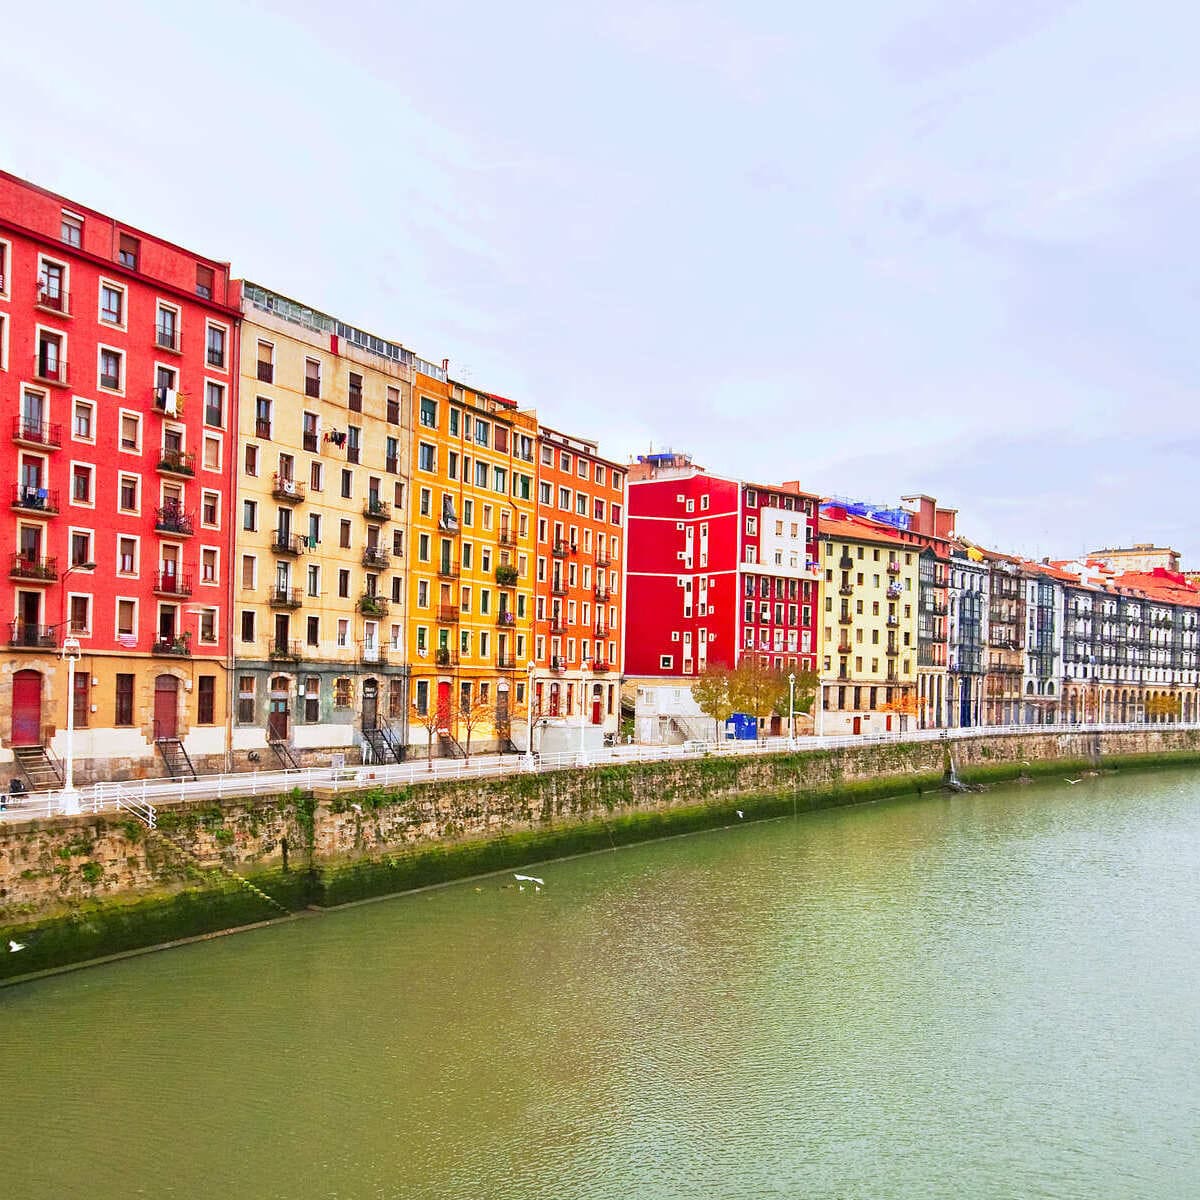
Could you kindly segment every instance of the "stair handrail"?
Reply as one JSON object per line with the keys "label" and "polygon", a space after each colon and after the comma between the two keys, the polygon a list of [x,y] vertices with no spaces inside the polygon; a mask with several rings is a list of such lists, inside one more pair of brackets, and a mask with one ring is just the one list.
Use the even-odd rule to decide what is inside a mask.
{"label": "stair handrail", "polygon": [[118,783],[113,782],[108,784],[97,784],[97,796],[101,796],[100,787],[112,788],[111,799],[117,811],[127,811],[151,829],[157,828],[157,810],[148,801],[123,787]]}

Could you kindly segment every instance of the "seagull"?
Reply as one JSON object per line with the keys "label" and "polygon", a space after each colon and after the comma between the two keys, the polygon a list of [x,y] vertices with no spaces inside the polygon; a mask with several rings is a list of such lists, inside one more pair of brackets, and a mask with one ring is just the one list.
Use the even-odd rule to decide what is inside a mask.
{"label": "seagull", "polygon": [[10,954],[24,950],[27,947],[23,944],[19,943],[11,939],[9,941],[9,946]]}
{"label": "seagull", "polygon": [[357,803],[352,803],[351,807],[357,812],[361,813],[363,810],[361,805]]}
{"label": "seagull", "polygon": [[1081,778],[1072,779],[1068,779],[1065,780],[1067,783],[1072,785],[1077,784],[1082,781]]}
{"label": "seagull", "polygon": [[544,880],[540,878],[522,874],[514,873],[514,878],[519,881],[525,881],[532,882],[540,886],[545,886]]}
{"label": "seagull", "polygon": [[737,815],[740,819],[744,819],[744,814],[743,810],[736,810]]}

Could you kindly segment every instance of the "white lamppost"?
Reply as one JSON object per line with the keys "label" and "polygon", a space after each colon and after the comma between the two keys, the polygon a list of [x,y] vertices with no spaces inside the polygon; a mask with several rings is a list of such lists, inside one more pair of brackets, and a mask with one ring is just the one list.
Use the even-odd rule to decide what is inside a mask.
{"label": "white lamppost", "polygon": [[818,673],[813,706],[813,713],[814,725],[813,730],[814,736],[819,737],[823,736],[823,680]]}
{"label": "white lamppost", "polygon": [[525,768],[530,771],[534,769],[533,744],[535,715],[534,708],[534,682],[535,664],[531,656],[527,666],[527,746],[525,756]]}
{"label": "white lamppost", "polygon": [[789,747],[794,749],[795,745],[794,702],[795,676],[794,672],[788,674],[789,690]]}
{"label": "white lamppost", "polygon": [[[66,633],[66,620],[64,611],[60,610],[60,625],[64,630],[61,655],[68,667],[67,712],[64,763],[64,785],[61,795],[61,809],[65,814],[74,815],[80,812],[79,796],[74,784],[75,681],[76,662],[81,658],[81,648],[78,639]],[[63,573],[61,581],[65,589],[65,581],[72,574],[79,571],[90,572],[95,570],[96,564],[90,561],[72,565]],[[62,607],[65,611],[65,590],[62,594]]]}
{"label": "white lamppost", "polygon": [[589,659],[586,655],[581,662],[581,692],[580,735],[579,766],[588,766],[586,747],[586,717]]}

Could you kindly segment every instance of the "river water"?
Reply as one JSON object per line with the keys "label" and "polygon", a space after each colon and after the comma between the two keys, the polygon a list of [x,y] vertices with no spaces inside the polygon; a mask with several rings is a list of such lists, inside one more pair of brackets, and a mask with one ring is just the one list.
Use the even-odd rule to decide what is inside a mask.
{"label": "river water", "polygon": [[9,1198],[482,1198],[820,1197],[840,1200],[948,1197],[1158,1198],[1200,1195],[1200,776],[1167,772],[856,807],[767,822],[543,866],[544,892],[518,891],[509,877],[455,885],[0,991],[0,1195]]}

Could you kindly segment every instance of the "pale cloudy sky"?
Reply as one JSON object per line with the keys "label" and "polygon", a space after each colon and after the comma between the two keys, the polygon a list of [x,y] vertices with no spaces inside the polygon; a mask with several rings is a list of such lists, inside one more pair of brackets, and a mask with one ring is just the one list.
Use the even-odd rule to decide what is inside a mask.
{"label": "pale cloudy sky", "polygon": [[44,185],[232,263],[236,271],[451,364],[452,373],[536,408],[554,426],[596,437],[614,458],[672,446],[723,472],[883,500],[921,490],[959,508],[962,531],[1010,550],[1068,556],[1097,543],[1165,538],[1200,567],[1192,485],[1198,468],[1196,215],[1200,210],[1200,8],[1188,3],[1033,0],[901,0],[829,6],[787,3],[387,3],[278,0],[252,4],[62,3],[52,13],[27,5],[6,13],[3,165]]}

